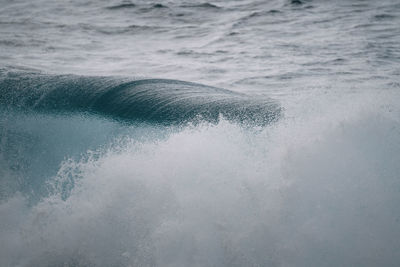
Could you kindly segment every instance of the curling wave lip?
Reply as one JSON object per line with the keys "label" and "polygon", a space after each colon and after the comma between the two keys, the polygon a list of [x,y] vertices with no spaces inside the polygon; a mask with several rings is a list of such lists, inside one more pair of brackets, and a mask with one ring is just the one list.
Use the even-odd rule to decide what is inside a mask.
{"label": "curling wave lip", "polygon": [[67,75],[52,75],[33,73],[9,73],[0,74],[0,106],[47,112],[89,112],[111,117],[118,120],[130,120],[169,125],[178,125],[188,123],[196,123],[201,121],[218,122],[221,116],[232,122],[247,125],[265,126],[279,119],[282,114],[282,109],[277,102],[269,98],[262,98],[204,85],[176,80],[160,79],[144,79],[138,80],[126,78]]}

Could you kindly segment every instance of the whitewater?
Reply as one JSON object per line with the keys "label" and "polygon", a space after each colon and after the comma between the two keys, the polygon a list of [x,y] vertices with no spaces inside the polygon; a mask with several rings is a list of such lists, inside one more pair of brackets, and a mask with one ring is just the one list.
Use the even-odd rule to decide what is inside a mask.
{"label": "whitewater", "polygon": [[52,1],[0,0],[0,266],[341,266],[398,266],[400,261],[400,4],[394,0],[372,1],[273,0],[269,1],[235,0],[205,2],[177,0],[163,1],[88,0]]}

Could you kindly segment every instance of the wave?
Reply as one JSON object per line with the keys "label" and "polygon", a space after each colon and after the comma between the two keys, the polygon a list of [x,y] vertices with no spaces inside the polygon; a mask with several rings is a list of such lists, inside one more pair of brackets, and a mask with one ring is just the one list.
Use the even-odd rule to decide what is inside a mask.
{"label": "wave", "polygon": [[112,10],[117,9],[133,8],[137,6],[133,3],[121,3],[121,4],[110,6],[109,6],[106,8]]}
{"label": "wave", "polygon": [[101,77],[70,75],[53,75],[34,73],[2,72],[0,76],[0,105],[4,108],[15,108],[25,110],[31,110],[54,113],[75,112],[86,112],[109,117],[119,120],[136,121],[154,123],[165,125],[178,125],[203,121],[212,122],[218,122],[221,116],[232,122],[249,125],[264,126],[279,119],[282,113],[282,109],[278,103],[269,98],[255,98],[248,95],[214,87],[183,81],[163,79],[139,79],[108,77]]}
{"label": "wave", "polygon": [[180,6],[182,7],[186,7],[199,8],[216,9],[220,9],[221,7],[214,4],[213,4],[206,2],[205,3],[197,4],[188,4]]}

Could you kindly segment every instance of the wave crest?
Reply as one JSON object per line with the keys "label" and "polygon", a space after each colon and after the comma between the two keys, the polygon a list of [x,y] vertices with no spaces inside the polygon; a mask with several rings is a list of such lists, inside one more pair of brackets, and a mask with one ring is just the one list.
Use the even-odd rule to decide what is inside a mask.
{"label": "wave crest", "polygon": [[266,125],[278,119],[282,111],[280,106],[274,101],[268,98],[262,99],[231,91],[194,83],[164,79],[147,79],[137,80],[125,78],[81,76],[73,75],[53,75],[37,74],[5,73],[0,76],[0,106],[51,112],[89,112],[111,117],[117,119],[141,121],[168,125],[202,121],[218,122],[221,115],[229,121],[253,125]]}

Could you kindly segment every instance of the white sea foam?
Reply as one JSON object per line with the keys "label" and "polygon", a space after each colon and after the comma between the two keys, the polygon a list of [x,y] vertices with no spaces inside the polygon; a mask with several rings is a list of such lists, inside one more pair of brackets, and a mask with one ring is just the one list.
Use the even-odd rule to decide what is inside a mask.
{"label": "white sea foam", "polygon": [[[110,148],[89,153],[80,160],[65,160],[49,187],[53,186],[53,194],[34,204],[28,204],[20,193],[0,204],[0,234],[2,238],[0,257],[2,266],[253,266],[338,266],[342,265],[393,266],[399,261],[400,233],[398,208],[400,181],[400,135],[399,112],[393,108],[393,100],[377,100],[377,96],[364,96],[355,101],[340,101],[324,113],[285,119],[269,128],[248,130],[224,121],[216,125],[204,125],[186,128],[163,139],[140,142],[127,136],[114,141]],[[67,197],[63,196],[66,184],[73,181],[74,185]]]}

